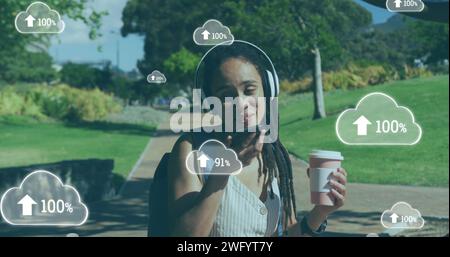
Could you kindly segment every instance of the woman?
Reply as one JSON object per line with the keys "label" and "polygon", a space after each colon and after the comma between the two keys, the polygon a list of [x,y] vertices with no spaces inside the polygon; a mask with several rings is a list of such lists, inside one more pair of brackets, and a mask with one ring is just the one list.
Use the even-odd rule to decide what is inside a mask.
{"label": "woman", "polygon": [[[323,231],[329,214],[343,205],[346,193],[346,173],[344,169],[337,169],[330,183],[332,193],[336,200],[335,206],[315,206],[301,222],[297,222],[291,163],[288,152],[278,139],[272,143],[263,143],[266,131],[252,133],[248,132],[231,134],[217,133],[207,135],[203,132],[183,134],[173,147],[168,168],[169,188],[169,201],[168,205],[171,234],[175,236],[271,236],[287,235],[291,236],[314,235]],[[219,46],[208,54],[204,60],[205,70],[203,89],[205,96],[213,96],[223,99],[227,97],[240,97],[238,115],[243,116],[246,128],[253,126],[251,117],[261,117],[268,107],[257,105],[253,98],[264,96],[263,78],[264,66],[263,56],[250,44],[236,42],[228,46]],[[185,163],[187,155],[207,139],[212,137],[221,141],[236,152],[243,165],[242,171],[236,176],[219,175],[204,177],[192,175],[187,169]]]}

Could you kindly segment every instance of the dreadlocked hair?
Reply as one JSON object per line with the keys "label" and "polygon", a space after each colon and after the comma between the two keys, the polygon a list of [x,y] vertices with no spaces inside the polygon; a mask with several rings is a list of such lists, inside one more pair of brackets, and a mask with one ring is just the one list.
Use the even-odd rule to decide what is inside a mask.
{"label": "dreadlocked hair", "polygon": [[[262,176],[267,179],[268,185],[271,185],[274,178],[278,179],[283,209],[283,234],[287,236],[288,224],[292,217],[296,217],[296,209],[291,160],[287,151],[278,138],[275,142],[264,144],[262,152],[262,168],[258,170],[258,180]],[[245,45],[235,44],[228,46],[218,46],[214,51],[210,52],[205,60],[205,68],[203,76],[204,85],[200,85],[206,96],[211,96],[210,87],[216,70],[227,58],[239,58],[254,64],[261,77],[265,64],[265,58],[259,54],[251,47]],[[274,197],[273,189],[270,187],[270,197]]]}
{"label": "dreadlocked hair", "polygon": [[[265,144],[262,151],[263,167],[258,175],[259,177],[263,176],[267,178],[269,186],[275,177],[278,178],[283,209],[283,234],[288,235],[288,226],[289,222],[293,216],[296,217],[296,209],[294,188],[293,184],[292,167],[291,161],[288,152],[279,140],[278,138],[274,143]],[[273,189],[271,188],[270,197],[273,197]]]}

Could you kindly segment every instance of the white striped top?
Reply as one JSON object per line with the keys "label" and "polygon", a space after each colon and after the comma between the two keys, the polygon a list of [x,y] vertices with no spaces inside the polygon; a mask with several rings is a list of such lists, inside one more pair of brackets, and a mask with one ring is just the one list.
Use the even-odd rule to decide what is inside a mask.
{"label": "white striped top", "polygon": [[281,205],[279,189],[277,180],[274,178],[271,185],[275,196],[272,199],[268,191],[267,200],[263,203],[256,194],[255,194],[234,176],[230,176],[227,186],[226,186],[216,218],[210,233],[211,237],[249,237],[272,236],[276,230],[280,216],[280,211]]}

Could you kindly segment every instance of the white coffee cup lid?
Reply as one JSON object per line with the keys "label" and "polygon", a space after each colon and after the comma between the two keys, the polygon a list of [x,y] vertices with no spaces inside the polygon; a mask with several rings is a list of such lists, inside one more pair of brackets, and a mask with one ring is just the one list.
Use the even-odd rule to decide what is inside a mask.
{"label": "white coffee cup lid", "polygon": [[336,160],[344,160],[344,159],[340,152],[335,151],[317,150],[313,150],[310,154],[309,156],[313,158],[331,159]]}

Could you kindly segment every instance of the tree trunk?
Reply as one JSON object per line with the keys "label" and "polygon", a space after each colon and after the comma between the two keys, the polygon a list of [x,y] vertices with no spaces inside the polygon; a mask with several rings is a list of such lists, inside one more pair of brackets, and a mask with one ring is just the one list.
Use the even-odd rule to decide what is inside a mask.
{"label": "tree trunk", "polygon": [[318,47],[316,46],[313,51],[314,60],[313,73],[313,85],[314,107],[314,114],[313,119],[320,119],[326,117],[325,109],[325,105],[323,95],[322,75],[321,66],[321,60],[320,51]]}

